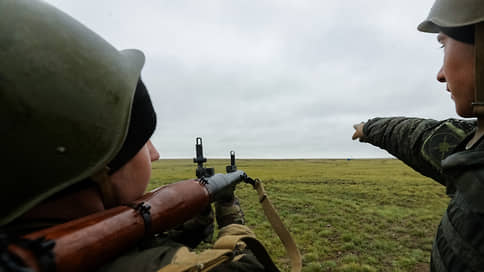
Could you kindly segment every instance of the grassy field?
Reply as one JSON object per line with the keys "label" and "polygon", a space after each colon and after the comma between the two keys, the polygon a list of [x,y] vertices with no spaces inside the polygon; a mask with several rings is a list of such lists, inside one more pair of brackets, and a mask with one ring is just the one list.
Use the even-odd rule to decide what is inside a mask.
{"label": "grassy field", "polygon": [[[303,257],[303,271],[429,271],[428,264],[434,233],[449,200],[445,193],[445,188],[433,181],[420,175],[397,160],[389,159],[367,160],[309,160],[238,160],[238,168],[245,171],[250,177],[261,179],[269,196],[283,220],[293,235]],[[255,192],[250,185],[240,184],[235,194],[240,198],[248,224],[263,242],[282,271],[289,271],[288,262],[282,245],[264,217]],[[195,177],[195,164],[190,160],[160,160],[153,165],[151,188],[165,184]],[[208,167],[215,167],[216,172],[223,172],[229,160],[209,160]]]}

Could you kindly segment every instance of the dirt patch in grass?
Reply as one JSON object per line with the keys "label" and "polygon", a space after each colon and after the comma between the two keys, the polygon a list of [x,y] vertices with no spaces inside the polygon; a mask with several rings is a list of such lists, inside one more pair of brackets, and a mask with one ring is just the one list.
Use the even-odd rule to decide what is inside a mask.
{"label": "dirt patch in grass", "polygon": [[430,267],[428,263],[420,263],[416,264],[416,265],[413,271],[414,272],[428,272],[430,271]]}

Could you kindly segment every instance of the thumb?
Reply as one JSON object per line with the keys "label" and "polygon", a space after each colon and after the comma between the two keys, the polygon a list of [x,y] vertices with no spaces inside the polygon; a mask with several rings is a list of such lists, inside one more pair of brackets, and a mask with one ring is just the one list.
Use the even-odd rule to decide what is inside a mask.
{"label": "thumb", "polygon": [[359,137],[358,133],[356,130],[352,136],[352,140],[357,140]]}

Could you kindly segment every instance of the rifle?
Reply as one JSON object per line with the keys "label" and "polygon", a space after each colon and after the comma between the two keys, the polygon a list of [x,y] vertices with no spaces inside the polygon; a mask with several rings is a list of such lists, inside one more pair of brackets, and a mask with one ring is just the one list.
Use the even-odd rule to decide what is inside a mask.
{"label": "rifle", "polygon": [[[24,265],[36,271],[90,271],[109,261],[127,249],[136,245],[145,238],[168,230],[199,214],[207,205],[216,200],[218,195],[230,186],[234,186],[242,181],[250,184],[262,190],[261,203],[266,202],[270,205],[259,181],[251,178],[244,172],[236,169],[235,160],[235,152],[231,151],[231,164],[226,167],[227,174],[214,174],[214,168],[204,168],[203,163],[207,161],[203,156],[202,138],[196,138],[196,157],[193,161],[198,164],[196,172],[197,179],[185,180],[157,188],[130,205],[120,206],[26,235],[8,244],[8,250],[0,255],[0,264],[14,266],[18,263],[12,259],[20,259]],[[297,250],[292,239],[288,242],[283,242],[286,246],[289,244]],[[295,265],[300,267],[302,262],[298,259]],[[275,229],[278,234],[281,230]]]}

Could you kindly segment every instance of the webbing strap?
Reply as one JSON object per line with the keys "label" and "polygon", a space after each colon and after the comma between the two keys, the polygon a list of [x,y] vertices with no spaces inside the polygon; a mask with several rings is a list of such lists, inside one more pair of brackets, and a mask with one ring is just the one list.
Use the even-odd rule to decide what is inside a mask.
{"label": "webbing strap", "polygon": [[296,245],[294,240],[289,232],[285,227],[283,223],[274,208],[268,197],[260,180],[256,178],[254,186],[259,196],[259,201],[261,204],[265,214],[271,225],[282,242],[291,261],[291,272],[297,272],[301,271],[302,267],[301,255]]}

